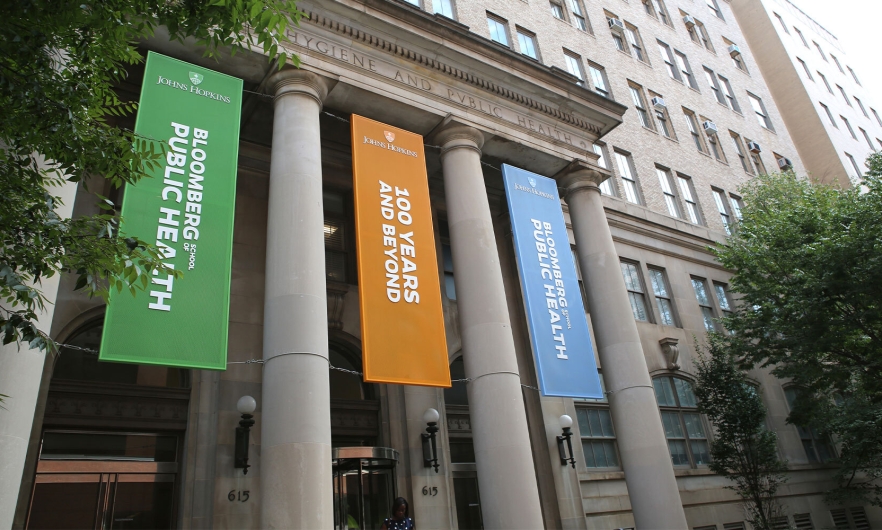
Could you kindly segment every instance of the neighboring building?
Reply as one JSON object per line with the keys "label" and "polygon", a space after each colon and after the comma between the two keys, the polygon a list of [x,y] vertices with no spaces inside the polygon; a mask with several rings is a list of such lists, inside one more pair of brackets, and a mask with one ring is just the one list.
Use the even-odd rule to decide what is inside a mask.
{"label": "neighboring building", "polygon": [[[392,0],[298,1],[308,16],[288,32],[303,69],[275,73],[262,56],[242,54],[219,63],[203,59],[201,50],[153,38],[144,47],[245,79],[234,239],[228,370],[220,372],[100,363],[90,352],[66,348],[44,374],[14,527],[241,528],[379,528],[395,492],[407,498],[420,528],[648,528],[745,529],[744,513],[727,482],[707,469],[712,428],[697,412],[691,385],[698,340],[731,308],[727,272],[707,249],[723,240],[740,215],[739,186],[788,158],[797,174],[806,170],[754,54],[725,0],[529,0],[428,0],[414,5]],[[327,368],[361,371],[360,325],[353,217],[350,123],[353,113],[424,135],[453,387],[449,389],[368,384],[352,373]],[[591,401],[539,396],[499,166],[503,162],[558,179],[582,281],[607,400]],[[779,494],[787,513],[781,528],[882,528],[882,509],[824,505],[822,492],[831,486],[833,446],[813,431],[786,424],[792,391],[764,371],[752,373],[791,471]],[[100,302],[72,293],[73,281],[65,277],[59,290],[50,333],[59,343],[97,349],[105,310]],[[258,398],[248,475],[232,466],[238,400],[244,394]],[[424,467],[422,442],[427,407],[440,410],[440,472]],[[575,469],[561,462],[557,441],[562,413],[574,418]],[[285,336],[286,360],[254,364]],[[134,69],[122,93],[137,99],[143,71]],[[97,212],[90,195],[80,190],[73,213]]]}
{"label": "neighboring building", "polygon": [[866,170],[865,161],[870,154],[882,148],[882,116],[873,95],[862,84],[858,72],[850,65],[845,51],[835,36],[788,0],[732,0],[732,6],[745,37],[756,57],[757,64],[767,83],[808,173],[816,181],[847,186],[860,180]]}

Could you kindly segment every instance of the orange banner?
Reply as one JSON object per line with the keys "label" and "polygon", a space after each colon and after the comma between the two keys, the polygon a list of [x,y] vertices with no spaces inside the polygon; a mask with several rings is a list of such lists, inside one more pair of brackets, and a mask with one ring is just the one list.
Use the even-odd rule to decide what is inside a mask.
{"label": "orange banner", "polygon": [[364,374],[364,381],[446,387],[451,386],[440,290],[440,284],[422,136],[352,114],[353,170]]}

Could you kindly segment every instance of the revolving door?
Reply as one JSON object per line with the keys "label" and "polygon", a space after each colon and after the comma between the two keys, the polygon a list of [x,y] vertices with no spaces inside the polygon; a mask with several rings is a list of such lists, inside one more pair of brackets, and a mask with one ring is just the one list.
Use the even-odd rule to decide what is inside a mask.
{"label": "revolving door", "polygon": [[392,503],[396,496],[396,482],[395,469],[398,459],[398,453],[394,449],[379,447],[339,447],[333,449],[334,526],[334,530],[379,530],[385,518],[389,517]]}

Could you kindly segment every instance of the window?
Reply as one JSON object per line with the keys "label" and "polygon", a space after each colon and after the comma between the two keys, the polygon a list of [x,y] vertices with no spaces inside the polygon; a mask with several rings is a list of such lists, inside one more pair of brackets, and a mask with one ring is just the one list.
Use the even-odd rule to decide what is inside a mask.
{"label": "window", "polygon": [[[669,115],[666,107],[661,109],[655,107],[655,115],[662,133],[666,138],[675,139],[675,134],[672,126],[669,120]],[[653,99],[658,98],[664,100],[662,95],[650,92],[650,97]]]}
{"label": "window", "polygon": [[723,15],[716,0],[705,0],[709,8],[718,18],[723,19]]}
{"label": "window", "polygon": [[665,43],[661,41],[657,41],[660,53],[666,66],[669,76],[674,79],[682,82],[682,80],[679,69],[675,63],[671,48]]}
{"label": "window", "polygon": [[510,46],[506,25],[505,21],[489,14],[488,12],[487,20],[490,36],[492,40],[506,46]]}
{"label": "window", "polygon": [[780,24],[785,33],[790,34],[790,33],[783,19],[779,14],[775,13],[773,13],[776,18]]}
{"label": "window", "polygon": [[598,93],[608,98],[611,97],[608,87],[608,84],[604,68],[598,65],[589,62],[588,66],[594,90]]}
{"label": "window", "polygon": [[[593,146],[593,151],[599,156],[598,163],[602,168],[609,169],[605,147],[595,143]],[[614,186],[614,179],[611,177],[602,182],[599,187],[602,193],[611,196],[617,196]]]}
{"label": "window", "polygon": [[567,68],[568,71],[579,79],[580,83],[584,82],[584,76],[582,71],[581,62],[581,58],[578,56],[564,50],[564,56]]}
{"label": "window", "polygon": [[[731,224],[732,222],[730,212],[729,212],[725,195],[722,190],[712,189],[712,194],[720,215],[721,221],[727,235],[731,235]],[[723,305],[721,301],[721,308]]]}
{"label": "window", "polygon": [[584,408],[580,407],[576,410],[586,467],[591,468],[619,468],[615,438],[611,417],[608,408]]}
{"label": "window", "polygon": [[706,79],[709,85],[712,90],[717,101],[721,104],[726,105],[726,101],[720,89],[719,85],[715,76],[714,72],[707,67],[703,67]]}
{"label": "window", "polygon": [[730,83],[728,79],[718,74],[718,77],[720,81],[721,87],[731,109],[739,113],[741,112],[740,107],[735,97]]}
{"label": "window", "polygon": [[693,75],[689,64],[686,55],[674,49],[675,60],[683,77],[688,81],[689,86],[698,91],[698,85]]}
{"label": "window", "polygon": [[843,508],[831,510],[830,511],[836,530],[872,530],[863,507],[852,507],[847,509]]}
{"label": "window", "polygon": [[626,37],[633,51],[635,57],[639,60],[644,62],[648,62],[645,56],[640,38],[638,29],[630,24],[626,24],[625,31]]}
{"label": "window", "polygon": [[846,128],[853,139],[857,140],[857,138],[850,124],[850,123],[844,116],[840,115],[841,120],[842,120],[846,127]]}
{"label": "window", "polygon": [[838,128],[838,126],[830,110],[825,104],[821,103],[819,103],[823,109],[824,109],[831,124],[836,128]]}
{"label": "window", "polygon": [[[828,62],[827,58],[823,51],[821,47],[817,42],[813,41],[814,46],[815,46],[823,60],[826,62]],[[838,66],[838,62],[837,60],[837,64]],[[841,71],[841,66],[840,69]]]}
{"label": "window", "polygon": [[553,16],[558,19],[565,20],[563,5],[553,1],[550,4],[550,8]]}
{"label": "window", "polygon": [[[754,165],[757,174],[762,174],[766,173],[764,165],[758,152],[750,151],[749,155]],[[744,141],[750,143],[749,139],[745,138]]]}
{"label": "window", "polygon": [[793,29],[794,29],[800,38],[803,44],[806,48],[810,48],[807,41],[804,36],[803,34],[798,28],[794,27]]}
{"label": "window", "polygon": [[[626,45],[621,33],[616,30],[614,30],[611,25],[610,29],[611,33],[616,49],[622,52],[630,54],[629,48]],[[621,22],[615,15],[605,11],[605,13],[609,22],[615,21],[621,24]]]}
{"label": "window", "polygon": [[680,378],[664,376],[653,379],[653,384],[673,464],[677,466],[687,466],[694,467],[708,464],[710,460],[709,450],[706,431],[703,420],[697,411],[697,401],[690,382]]}
{"label": "window", "polygon": [[570,7],[572,12],[574,25],[582,31],[590,32],[590,26],[584,13],[580,0],[569,0]]}
{"label": "window", "polygon": [[804,513],[800,514],[794,514],[793,517],[794,527],[798,530],[814,530],[814,526],[812,522],[811,517],[809,513]]}
{"label": "window", "polygon": [[859,127],[859,131],[860,130],[868,145],[871,150],[875,150],[875,148],[868,134],[864,129]]}
{"label": "window", "polygon": [[699,307],[700,307],[705,329],[712,332],[717,331],[717,324],[715,320],[716,316],[707,289],[707,285],[705,280],[700,278],[692,277],[691,281]]}
{"label": "window", "polygon": [[861,83],[856,75],[854,71],[850,66],[846,66],[846,67],[856,83],[860,86],[862,86]]}
{"label": "window", "polygon": [[683,200],[686,206],[686,210],[688,218],[693,224],[701,224],[701,218],[700,213],[691,178],[678,174],[677,179]]}
{"label": "window", "polygon": [[860,109],[862,113],[865,117],[869,118],[869,116],[867,112],[860,99],[855,96],[854,95],[854,99]]}
{"label": "window", "polygon": [[[708,134],[707,139],[710,150],[716,159],[721,162],[726,162],[725,154],[719,142],[717,134]],[[709,119],[704,121],[710,121]]]}
{"label": "window", "polygon": [[649,272],[654,296],[659,314],[659,323],[663,325],[672,326],[676,326],[672,301],[671,291],[665,273],[663,269],[650,267]]}
{"label": "window", "polygon": [[326,279],[343,283],[347,282],[348,259],[346,229],[346,210],[344,198],[341,194],[325,191],[323,195],[324,221],[323,231],[324,235]]}
{"label": "window", "polygon": [[[810,463],[825,463],[830,461],[835,457],[835,453],[828,439],[819,432],[814,427],[808,427],[796,426],[798,432],[804,448],[807,458]],[[795,387],[788,387],[783,390],[789,409],[792,413],[799,400],[799,390]]]}
{"label": "window", "polygon": [[637,182],[631,156],[619,151],[615,151],[615,156],[619,172],[622,177],[626,200],[636,204],[641,204],[639,197]]}
{"label": "window", "polygon": [[701,42],[708,51],[715,53],[713,46],[704,24],[696,20],[696,24],[695,28],[701,40]]}
{"label": "window", "polygon": [[449,227],[445,219],[439,220],[439,232],[441,240],[442,260],[442,264],[444,275],[444,290],[446,295],[449,300],[456,300],[456,291],[455,287],[453,266],[449,232]]}
{"label": "window", "polygon": [[671,174],[669,170],[660,167],[656,167],[657,174],[664,197],[667,210],[669,215],[676,218],[680,218],[681,216],[676,194],[673,185]]}
{"label": "window", "polygon": [[724,317],[730,317],[733,311],[731,299],[729,295],[727,285],[719,282],[714,282],[714,287],[717,298]]}
{"label": "window", "polygon": [[804,70],[808,79],[812,81],[814,81],[814,80],[806,63],[801,59],[797,57],[797,61],[800,63]]}
{"label": "window", "polygon": [[849,161],[856,174],[858,178],[862,178],[862,173],[856,161],[853,157],[853,156],[848,153],[845,153],[845,155]]}
{"label": "window", "polygon": [[640,121],[642,126],[651,130],[653,129],[651,120],[647,111],[642,89],[641,87],[629,84],[629,90]]}
{"label": "window", "polygon": [[451,19],[455,19],[455,17],[453,9],[452,0],[433,0],[433,6],[434,12],[442,15],[446,17]]}
{"label": "window", "polygon": [[666,10],[662,0],[643,0],[644,7],[648,15],[659,18],[663,23],[670,26],[671,25],[669,16]]}
{"label": "window", "polygon": [[852,105],[843,88],[839,85],[836,86],[839,90],[846,104],[851,107]]}
{"label": "window", "polygon": [[622,261],[620,264],[631,307],[635,320],[642,321],[649,321],[646,308],[644,290],[637,264]]}
{"label": "window", "polygon": [[740,162],[743,168],[746,173],[750,174],[751,172],[740,136],[736,133],[730,131],[730,136],[736,149]]}
{"label": "window", "polygon": [[882,120],[876,111],[876,110],[871,107],[870,110],[877,122],[881,127],[882,125]]}
{"label": "window", "polygon": [[735,215],[736,219],[740,221],[742,218],[742,212],[743,204],[741,198],[730,193],[730,202],[733,211]]}
{"label": "window", "polygon": [[[730,57],[735,67],[740,70],[747,72],[746,66],[740,53],[735,54],[730,54]],[[728,39],[723,37],[724,44],[728,47],[736,44]]]}
{"label": "window", "polygon": [[840,72],[844,74],[845,73],[840,63],[837,58],[833,55],[832,54],[830,55],[836,65],[840,71]]}
{"label": "window", "polygon": [[748,92],[748,98],[755,113],[758,121],[761,126],[770,130],[774,130],[773,126],[762,101],[759,97]]}
{"label": "window", "polygon": [[517,28],[518,45],[522,54],[537,60],[539,59],[537,49],[535,35],[521,28]]}
{"label": "window", "polygon": [[816,73],[819,75],[823,82],[826,88],[830,94],[834,94],[834,93],[831,86],[827,80],[827,78],[819,71]]}
{"label": "window", "polygon": [[690,111],[684,109],[684,114],[687,124],[687,126],[693,139],[695,145],[699,152],[705,153],[704,145],[698,130],[698,125],[694,114]]}

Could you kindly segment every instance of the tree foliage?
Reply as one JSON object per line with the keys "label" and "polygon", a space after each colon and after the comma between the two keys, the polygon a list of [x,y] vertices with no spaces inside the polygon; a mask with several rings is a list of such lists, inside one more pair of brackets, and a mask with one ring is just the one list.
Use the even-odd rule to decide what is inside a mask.
{"label": "tree foliage", "polygon": [[734,483],[730,488],[742,499],[748,519],[754,529],[765,530],[772,528],[772,520],[781,515],[781,508],[774,495],[785,481],[786,464],[777,458],[777,434],[765,428],[766,410],[760,397],[721,336],[711,333],[708,346],[696,362],[697,380],[694,388],[700,410],[714,425],[715,435],[711,448],[710,470],[729,479]]}
{"label": "tree foliage", "polygon": [[811,425],[841,443],[839,459],[839,488],[830,499],[864,499],[881,506],[882,448],[882,261],[882,155],[877,153],[868,158],[869,171],[862,186],[846,190],[814,185],[791,174],[763,175],[752,181],[744,191],[743,219],[729,242],[714,249],[721,264],[735,271],[731,284],[741,301],[739,310],[723,322],[733,334],[725,338],[726,348],[738,355],[744,367],[769,366],[777,377],[789,379],[800,390],[798,404],[788,420],[799,425]]}
{"label": "tree foliage", "polygon": [[136,45],[163,25],[175,41],[193,38],[209,57],[218,57],[223,50],[259,49],[283,65],[289,57],[281,47],[287,25],[300,21],[294,0],[3,0],[0,4],[0,195],[3,201],[0,211],[0,326],[4,344],[22,340],[42,349],[52,345],[34,323],[46,300],[39,281],[64,271],[77,274],[77,289],[106,298],[112,290],[134,292],[146,286],[153,270],[163,267],[156,247],[136,237],[150,234],[121,234],[115,205],[104,197],[97,197],[102,214],[74,219],[61,218],[54,211],[59,204],[58,187],[69,182],[86,183],[88,178],[105,178],[114,186],[133,184],[157,167],[161,154],[150,140],[111,124],[112,119],[135,112],[136,104],[120,100],[113,88],[125,79],[128,67],[144,60]]}

